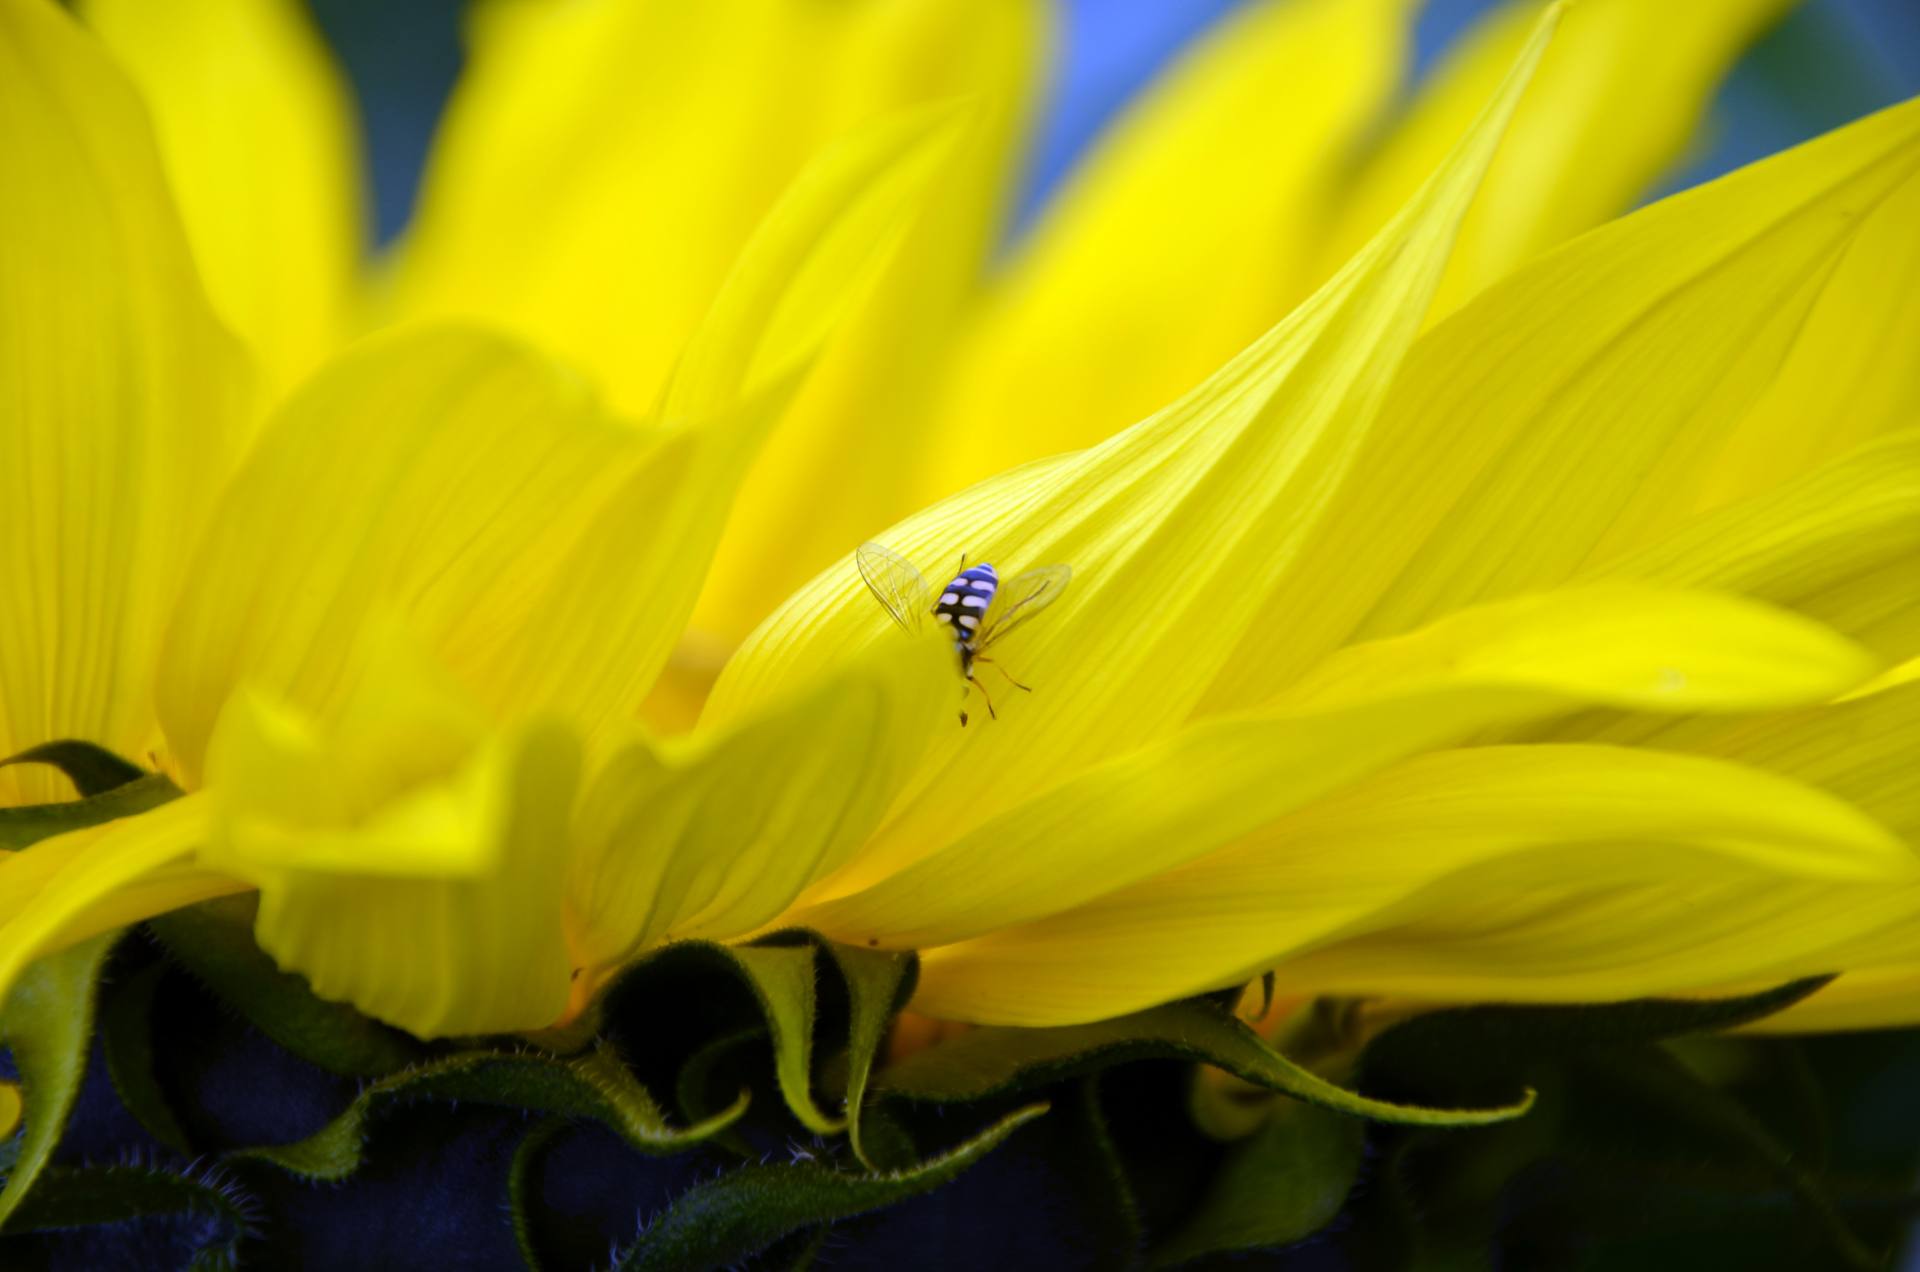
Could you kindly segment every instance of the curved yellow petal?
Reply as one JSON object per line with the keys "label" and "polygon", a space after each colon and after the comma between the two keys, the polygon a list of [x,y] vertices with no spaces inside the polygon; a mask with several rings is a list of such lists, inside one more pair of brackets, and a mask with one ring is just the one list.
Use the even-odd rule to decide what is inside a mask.
{"label": "curved yellow petal", "polygon": [[[1011,573],[1054,561],[1070,562],[1076,574],[1066,597],[1006,645],[1005,655],[1035,693],[1008,704],[998,723],[937,739],[920,774],[880,836],[874,859],[896,869],[1102,757],[1123,753],[1178,728],[1296,547],[1321,498],[1364,434],[1445,257],[1447,239],[1527,72],[1525,61],[1472,140],[1395,225],[1330,286],[1185,400],[1089,452],[1017,471],[910,518],[886,537],[890,546],[934,572],[962,549]],[[740,717],[783,685],[817,674],[888,628],[849,564],[818,578],[769,619],[724,673],[708,712],[716,723]]]}
{"label": "curved yellow petal", "polygon": [[[11,754],[59,737],[79,737],[136,757],[153,742],[153,666],[167,609],[211,500],[230,470],[244,426],[246,372],[237,349],[215,321],[200,288],[139,100],[97,45],[59,7],[44,0],[5,0],[0,6],[0,239],[7,246],[0,267],[0,614],[0,753]],[[41,765],[0,769],[0,804],[71,798],[66,783]]]}
{"label": "curved yellow petal", "polygon": [[835,881],[830,898],[800,912],[796,920],[848,941],[920,947],[950,943],[1066,909],[1193,860],[1406,755],[1465,739],[1478,731],[1596,701],[1671,712],[1742,710],[1822,699],[1864,677],[1867,667],[1858,650],[1795,617],[1726,598],[1615,587],[1531,598],[1462,613],[1411,636],[1346,651],[1272,711],[1203,722],[1159,743],[1103,763],[993,818],[897,873],[875,879],[877,864]]}
{"label": "curved yellow petal", "polygon": [[[1583,0],[1570,8],[1556,47],[1543,62],[1466,222],[1432,312],[1441,317],[1528,259],[1627,210],[1681,159],[1697,134],[1717,85],[1749,43],[1784,12],[1794,0],[1720,0],[1678,5],[1659,0]],[[1538,0],[1521,0],[1494,10],[1448,54],[1347,192],[1327,243],[1325,267],[1336,267],[1396,209],[1444,157],[1499,82],[1542,7]]]}
{"label": "curved yellow petal", "polygon": [[371,625],[393,615],[411,628],[484,699],[504,702],[514,687],[486,676],[501,643],[523,628],[552,574],[652,449],[648,435],[603,415],[576,379],[541,358],[499,338],[470,330],[409,331],[368,343],[328,366],[282,406],[221,500],[169,629],[157,702],[175,762],[189,784],[199,782],[207,740],[230,694],[249,685],[319,718],[329,715],[351,687],[357,653]]}
{"label": "curved yellow petal", "polygon": [[136,816],[41,841],[22,851],[0,853],[0,1004],[26,964],[96,935],[207,898],[244,890],[244,883],[193,864],[192,856],[208,837],[212,810],[204,796],[190,795]]}
{"label": "curved yellow petal", "polygon": [[1910,1026],[1920,1022],[1920,962],[1903,965],[1847,971],[1835,982],[1792,1007],[1746,1027],[1746,1033],[1825,1033]]}
{"label": "curved yellow petal", "polygon": [[[932,1013],[1007,1023],[1057,1023],[1103,1017],[1244,978],[1278,962],[1282,984],[1312,992],[1399,993],[1431,997],[1614,998],[1672,989],[1687,965],[1689,927],[1674,923],[1674,906],[1658,907],[1663,925],[1619,919],[1618,896],[1668,891],[1697,905],[1697,883],[1730,876],[1756,898],[1744,916],[1763,937],[1778,907],[1758,903],[1768,888],[1791,893],[1795,878],[1904,881],[1920,873],[1920,856],[1854,807],[1799,783],[1724,761],[1619,748],[1530,746],[1471,748],[1416,758],[1269,827],[1247,841],[1185,868],[1036,924],[926,954],[918,1006]],[[1777,963],[1785,950],[1762,939],[1749,944],[1742,973],[1757,974]],[[1700,985],[1728,978],[1722,950],[1717,963],[1703,953]]]}
{"label": "curved yellow petal", "polygon": [[731,730],[668,744],[640,743],[615,756],[589,786],[579,817],[568,889],[569,921],[577,961],[589,969],[588,984],[639,949],[673,938],[735,938],[774,920],[808,884],[840,867],[865,840],[915,766],[934,729],[951,726],[953,683],[946,643],[901,640]]}
{"label": "curved yellow petal", "polygon": [[304,5],[292,0],[84,0],[80,11],[133,79],[152,115],[165,162],[207,288],[224,319],[249,342],[271,390],[284,390],[328,354],[344,335],[361,264],[364,213],[356,117],[348,91]]}
{"label": "curved yellow petal", "polygon": [[1685,587],[1705,587],[1747,595],[1803,613],[1892,660],[1920,655],[1920,431],[1908,431],[1885,439],[1764,492],[1700,515],[1658,542],[1601,565],[1593,574]]}
{"label": "curved yellow petal", "polygon": [[[1464,604],[1560,585],[1581,570],[1663,537],[1698,510],[1725,454],[1766,440],[1743,433],[1742,420],[1802,335],[1835,268],[1920,177],[1920,101],[1889,110],[1599,229],[1509,276],[1420,339],[1402,368],[1380,417],[1315,526],[1207,700],[1215,710],[1266,697],[1338,645],[1410,629]],[[1795,424],[1808,437],[1825,431],[1816,410]],[[1912,285],[1898,270],[1884,282],[1890,293]]]}
{"label": "curved yellow petal", "polygon": [[917,482],[923,500],[945,495],[987,475],[1047,453],[1090,446],[1172,401],[1256,338],[1327,275],[1308,276],[1307,248],[1358,139],[1386,104],[1401,75],[1410,29],[1409,0],[1259,0],[1224,19],[1157,81],[1076,167],[993,288],[957,358]]}
{"label": "curved yellow petal", "polygon": [[[566,1005],[572,965],[565,943],[561,901],[568,823],[579,781],[579,747],[570,729],[537,724],[490,738],[440,781],[424,781],[355,822],[313,823],[293,820],[309,808],[263,807],[254,791],[232,791],[243,803],[224,803],[229,790],[216,773],[208,794],[224,798],[205,856],[220,869],[249,881],[261,891],[255,938],[282,966],[304,974],[321,997],[347,1001],[368,1014],[424,1037],[542,1028],[558,1018]],[[223,724],[220,756],[261,744],[245,725]],[[328,778],[326,765],[306,769],[315,783]]]}

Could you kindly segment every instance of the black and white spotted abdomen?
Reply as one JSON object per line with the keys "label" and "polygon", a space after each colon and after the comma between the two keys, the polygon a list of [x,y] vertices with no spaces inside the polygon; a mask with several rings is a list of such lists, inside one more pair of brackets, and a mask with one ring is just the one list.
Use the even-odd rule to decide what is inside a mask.
{"label": "black and white spotted abdomen", "polygon": [[991,565],[981,564],[964,569],[943,590],[933,610],[935,617],[951,629],[957,644],[971,644],[977,637],[984,616],[999,586],[997,574]]}

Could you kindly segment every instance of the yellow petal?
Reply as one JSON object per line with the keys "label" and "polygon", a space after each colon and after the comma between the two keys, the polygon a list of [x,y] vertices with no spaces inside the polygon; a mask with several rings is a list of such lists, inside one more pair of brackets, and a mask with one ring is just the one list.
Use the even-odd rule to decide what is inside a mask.
{"label": "yellow petal", "polygon": [[196,867],[189,858],[207,837],[211,808],[203,796],[187,796],[140,815],[44,840],[24,850],[0,854],[0,1003],[26,964],[101,933],[200,900],[241,890],[246,886],[230,877]]}
{"label": "yellow petal", "polygon": [[[1599,229],[1507,278],[1424,336],[1407,359],[1379,420],[1294,568],[1286,572],[1207,704],[1216,709],[1266,697],[1338,645],[1409,629],[1465,604],[1559,585],[1579,570],[1663,537],[1696,510],[1725,453],[1748,439],[1740,421],[1799,339],[1825,279],[1916,176],[1920,160],[1920,104],[1910,102]],[[1812,409],[1795,426],[1810,436],[1824,432],[1821,413]],[[1888,289],[1912,286],[1897,273]]]}
{"label": "yellow petal", "polygon": [[223,497],[169,630],[158,705],[174,757],[187,783],[198,783],[208,737],[229,695],[246,684],[315,717],[327,718],[351,687],[357,654],[372,625],[391,617],[406,623],[487,702],[507,700],[514,688],[486,676],[501,643],[529,624],[529,611],[575,544],[647,456],[649,437],[601,414],[576,380],[542,359],[496,337],[460,330],[417,330],[368,343],[323,370],[281,408]]}
{"label": "yellow petal", "polygon": [[734,938],[773,921],[806,885],[839,867],[863,843],[912,770],[934,729],[951,726],[952,689],[947,642],[899,641],[732,730],[669,744],[639,743],[613,758],[588,789],[579,819],[568,893],[577,962],[598,973],[636,952],[668,938]]}
{"label": "yellow petal", "polygon": [[1748,1033],[1822,1033],[1910,1026],[1920,1022],[1920,962],[1896,966],[1847,971],[1839,980],[1792,1007],[1746,1027]]}
{"label": "yellow petal", "polygon": [[[972,123],[934,179],[924,209],[872,296],[834,342],[756,462],[740,493],[694,622],[706,641],[728,652],[776,603],[846,549],[915,507],[914,474],[922,470],[933,443],[926,419],[938,375],[1000,243],[1042,67],[1045,9],[1027,0],[923,0],[914,4],[869,6],[849,30],[848,65],[829,92],[842,99],[833,109],[851,121],[872,117],[900,99],[952,97],[969,103]],[[720,667],[716,660],[695,681],[702,698]],[[705,661],[697,646],[686,661],[696,673]]]}
{"label": "yellow petal", "polygon": [[[566,729],[536,724],[490,741],[442,782],[425,783],[356,824],[308,827],[296,821],[274,825],[257,804],[224,812],[205,856],[220,868],[250,881],[262,891],[255,938],[281,965],[306,975],[318,995],[349,1002],[368,1014],[424,1037],[541,1028],[557,1020],[566,1003],[571,968],[560,914],[567,826],[579,778],[578,745]],[[243,736],[227,744],[225,724],[220,755],[251,743]]]}
{"label": "yellow petal", "polygon": [[[396,269],[393,311],[397,316],[462,315],[506,326],[589,368],[617,407],[633,413],[650,407],[750,235],[804,163],[825,143],[883,115],[945,94],[944,75],[911,73],[897,60],[884,81],[871,78],[874,40],[886,44],[903,22],[880,7],[723,0],[695,5],[600,0],[561,6],[512,0],[481,8],[470,28],[470,55],[423,182],[420,211]],[[848,87],[854,73],[885,86],[879,93]],[[899,53],[916,49],[911,31],[902,31]]]}
{"label": "yellow petal", "polygon": [[[1907,880],[1920,873],[1920,859],[1882,827],[1845,803],[1803,785],[1727,762],[1618,748],[1530,746],[1474,748],[1420,757],[1277,823],[1242,844],[1180,870],[1038,924],[926,954],[918,1003],[923,1011],[1010,1023],[1056,1023],[1101,1017],[1237,980],[1277,962],[1282,985],[1318,992],[1566,999],[1625,997],[1668,989],[1685,968],[1691,929],[1675,920],[1678,904],[1654,907],[1661,921],[1622,921],[1616,897],[1667,890],[1698,904],[1690,885],[1728,875],[1755,893],[1790,890],[1793,877]],[[1760,939],[1747,946],[1745,973],[1776,964],[1783,948]],[[1728,950],[1702,960],[1703,984],[1725,971]],[[1750,906],[1741,915],[1758,926],[1772,916]]]}
{"label": "yellow petal", "polygon": [[[1749,42],[1788,9],[1793,0],[1717,0],[1680,6],[1656,0],[1584,0],[1570,9],[1561,35],[1537,75],[1467,220],[1434,308],[1435,317],[1445,314],[1528,259],[1630,208],[1678,161],[1697,134],[1717,85]],[[1500,81],[1542,5],[1526,0],[1496,9],[1451,50],[1352,186],[1327,244],[1326,268],[1335,266],[1387,219],[1447,153]]]}
{"label": "yellow petal", "polygon": [[926,499],[1037,456],[1092,445],[1175,399],[1252,341],[1327,274],[1308,277],[1307,244],[1356,142],[1395,90],[1405,58],[1411,5],[1404,0],[1261,0],[1226,18],[1159,80],[1075,169],[991,294],[951,374],[951,399],[942,408],[918,482]]}
{"label": "yellow petal", "polygon": [[1858,651],[1800,619],[1725,598],[1613,587],[1532,598],[1462,613],[1414,635],[1347,651],[1276,710],[1207,722],[1096,767],[980,825],[912,866],[857,891],[872,869],[839,880],[832,898],[799,913],[796,920],[847,941],[921,947],[948,943],[1062,910],[1189,862],[1398,759],[1493,726],[1562,710],[1573,701],[1599,701],[1672,712],[1734,710],[1820,700],[1866,672]]}
{"label": "yellow petal", "polygon": [[206,286],[224,319],[248,341],[272,389],[283,390],[330,351],[346,332],[350,295],[360,264],[363,214],[356,120],[350,96],[304,6],[292,0],[187,0],[159,5],[140,0],[84,0],[82,14],[132,77],[152,115],[162,152]]}
{"label": "yellow petal", "polygon": [[[240,441],[245,375],[237,350],[215,321],[200,288],[139,101],[96,44],[57,6],[38,0],[5,0],[0,7],[0,242],[7,246],[0,272],[0,614],[0,753],[12,754],[48,740],[76,736],[137,758],[153,741],[153,666],[164,615],[213,496],[226,477]],[[0,769],[0,804],[71,798],[71,790],[42,765]]]}
{"label": "yellow petal", "polygon": [[[1393,227],[1322,293],[1183,401],[1089,452],[1023,469],[936,506],[886,535],[889,545],[935,572],[962,549],[1011,573],[1056,560],[1075,570],[1071,591],[1004,648],[1010,665],[1037,692],[1008,703],[999,722],[938,738],[915,784],[882,832],[875,868],[896,869],[1084,766],[1169,733],[1182,722],[1299,543],[1331,479],[1343,469],[1413,331],[1446,251],[1447,238],[1526,75],[1526,62],[1472,140]],[[816,579],[764,625],[724,674],[709,712],[716,722],[737,718],[785,684],[807,679],[890,629],[849,564]]]}

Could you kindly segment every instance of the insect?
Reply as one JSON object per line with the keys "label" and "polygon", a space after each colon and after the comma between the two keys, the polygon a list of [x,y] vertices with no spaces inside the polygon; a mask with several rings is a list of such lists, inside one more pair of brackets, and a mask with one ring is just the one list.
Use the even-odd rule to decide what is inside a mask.
{"label": "insect", "polygon": [[[998,718],[984,685],[973,675],[976,664],[992,664],[1015,688],[1032,692],[986,655],[992,645],[1052,603],[1063,592],[1072,574],[1069,565],[1042,566],[1002,583],[993,566],[984,562],[968,567],[963,554],[959,572],[936,599],[926,579],[912,563],[878,543],[862,543],[854,556],[863,581],[898,625],[910,631],[916,630],[921,615],[929,613],[952,632],[963,681],[963,702],[969,686],[979,689],[992,717]],[[963,727],[969,720],[964,706],[959,717]]]}

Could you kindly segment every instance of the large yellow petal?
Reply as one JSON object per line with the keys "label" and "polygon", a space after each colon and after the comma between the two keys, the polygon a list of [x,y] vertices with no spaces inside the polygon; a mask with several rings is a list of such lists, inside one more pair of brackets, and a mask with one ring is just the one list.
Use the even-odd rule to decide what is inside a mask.
{"label": "large yellow petal", "polygon": [[203,796],[187,796],[137,816],[43,840],[22,851],[0,853],[0,1004],[27,963],[99,934],[193,902],[245,889],[244,882],[196,866],[190,858],[209,833],[211,808]]}
{"label": "large yellow petal", "polygon": [[[1658,0],[1584,0],[1570,9],[1561,35],[1539,71],[1464,226],[1433,312],[1442,316],[1528,259],[1629,209],[1679,160],[1698,133],[1715,88],[1748,43],[1790,6],[1793,0],[1714,0],[1678,5]],[[1520,0],[1493,11],[1450,52],[1352,185],[1327,243],[1326,268],[1339,264],[1398,208],[1462,134],[1499,81],[1543,5],[1536,0]]]}
{"label": "large yellow petal", "polygon": [[[1380,417],[1293,568],[1285,572],[1207,704],[1216,709],[1266,697],[1339,644],[1409,629],[1463,604],[1559,585],[1579,570],[1661,538],[1699,510],[1724,454],[1768,440],[1745,432],[1741,422],[1818,313],[1817,298],[1833,271],[1915,182],[1920,162],[1920,104],[1910,102],[1639,212],[1581,238],[1496,285],[1418,341]],[[1795,426],[1807,436],[1824,434],[1823,413],[1812,403]],[[1891,291],[1912,286],[1899,271],[1884,282]]]}
{"label": "large yellow petal", "polygon": [[[1758,974],[1776,965],[1794,940],[1769,941],[1781,907],[1764,904],[1767,888],[1791,894],[1793,878],[1884,879],[1910,889],[1920,857],[1853,806],[1791,781],[1725,762],[1620,748],[1530,746],[1474,748],[1420,757],[1282,821],[1230,850],[1053,919],[925,955],[920,1007],[937,1014],[1012,1023],[1052,1023],[1101,1017],[1245,978],[1274,963],[1289,991],[1566,999],[1626,997],[1684,986],[1692,927],[1674,921],[1680,902],[1649,907],[1659,918],[1619,922],[1621,896],[1663,892],[1698,905],[1698,888],[1732,876],[1757,903],[1713,919],[1714,932],[1737,917],[1750,921],[1756,936],[1733,973]],[[1732,949],[1703,955],[1695,985],[1725,977]]]}
{"label": "large yellow petal", "polygon": [[922,500],[942,496],[986,475],[1041,455],[1092,445],[1176,398],[1254,340],[1325,275],[1308,277],[1307,247],[1358,138],[1384,107],[1401,75],[1410,28],[1408,0],[1259,0],[1225,19],[1153,85],[1071,174],[994,288],[958,358],[917,483]]}
{"label": "large yellow petal", "polygon": [[[937,739],[916,781],[882,834],[876,859],[895,869],[1098,759],[1130,750],[1179,726],[1296,549],[1325,495],[1364,434],[1445,258],[1447,242],[1531,63],[1523,63],[1470,142],[1404,215],[1335,282],[1186,399],[1101,446],[1069,459],[1033,465],[931,508],[889,532],[888,544],[932,572],[963,550],[1012,572],[1057,560],[1074,566],[1073,588],[1004,650],[1035,693],[1006,703],[1000,719]],[[849,563],[816,579],[769,619],[725,672],[708,711],[716,723],[741,717],[787,685],[814,676],[891,629]]]}
{"label": "large yellow petal", "polygon": [[272,390],[283,390],[331,351],[348,329],[349,306],[361,267],[364,221],[356,120],[348,92],[304,6],[294,0],[85,0],[80,10],[134,80],[152,114],[162,152],[202,274],[219,313],[249,342]]}
{"label": "large yellow petal", "polygon": [[568,888],[569,923],[587,992],[610,969],[637,950],[671,938],[734,938],[773,921],[806,885],[842,864],[865,840],[913,769],[934,728],[950,725],[951,683],[940,672],[950,652],[944,641],[900,642],[729,731],[668,744],[638,743],[613,758],[590,786],[580,812]]}
{"label": "large yellow petal", "polygon": [[797,920],[845,940],[920,947],[950,943],[1063,910],[1191,861],[1398,759],[1493,726],[1561,711],[1573,702],[1592,701],[1670,712],[1741,710],[1822,699],[1864,677],[1868,665],[1857,650],[1801,620],[1724,598],[1615,588],[1543,596],[1462,613],[1412,636],[1348,650],[1275,710],[1200,723],[1164,741],[1106,762],[994,818],[899,872],[870,882],[871,868],[831,881],[827,899],[799,914]]}
{"label": "large yellow petal", "polygon": [[[245,373],[238,352],[206,306],[138,98],[97,46],[58,7],[43,0],[5,0],[0,6],[0,289],[0,614],[0,755],[63,737],[81,738],[139,757],[153,740],[153,664],[167,607],[215,493],[228,474],[243,427]],[[44,765],[0,769],[0,804],[69,798],[72,791]]]}

